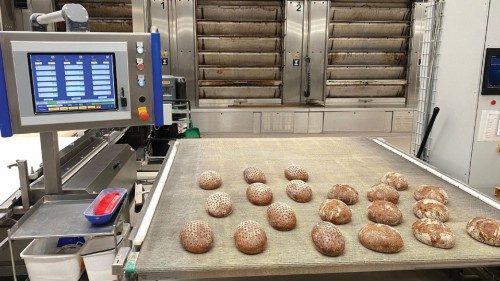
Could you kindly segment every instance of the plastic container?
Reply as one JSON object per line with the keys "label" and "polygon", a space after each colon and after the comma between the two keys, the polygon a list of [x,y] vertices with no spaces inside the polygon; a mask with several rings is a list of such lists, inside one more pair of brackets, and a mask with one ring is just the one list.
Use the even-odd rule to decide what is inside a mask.
{"label": "plastic container", "polygon": [[[99,194],[89,206],[85,211],[84,214],[87,220],[93,224],[104,224],[109,222],[112,218],[115,213],[121,205],[126,195],[127,190],[123,188],[107,188],[102,190]],[[112,192],[118,192],[120,196],[118,203],[114,205],[114,207],[111,211],[101,215],[97,215],[94,213],[95,207],[100,201],[103,197]]]}
{"label": "plastic container", "polygon": [[115,250],[114,252],[115,245],[113,235],[108,237],[103,237],[95,238],[88,240],[82,250],[81,255],[84,261],[89,281],[105,281],[118,280],[117,276],[112,275],[112,266],[115,256]]}
{"label": "plastic container", "polygon": [[82,247],[74,248],[61,252],[61,248],[57,248],[58,238],[49,238],[47,239],[35,239],[21,252],[20,256],[24,260],[28,273],[30,281],[78,281],[80,278],[84,270],[84,264],[80,254]]}

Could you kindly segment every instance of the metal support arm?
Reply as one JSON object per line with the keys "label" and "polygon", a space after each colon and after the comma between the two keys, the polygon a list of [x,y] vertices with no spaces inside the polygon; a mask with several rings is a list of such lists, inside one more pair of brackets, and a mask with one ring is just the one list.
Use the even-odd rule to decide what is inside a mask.
{"label": "metal support arm", "polygon": [[78,4],[65,4],[60,11],[58,11],[46,14],[34,13],[30,19],[33,32],[34,31],[40,31],[44,32],[47,31],[47,25],[52,23],[61,22],[65,21],[66,25],[66,31],[75,32],[83,32],[88,31],[88,22],[89,18],[88,14],[86,10],[82,5]]}

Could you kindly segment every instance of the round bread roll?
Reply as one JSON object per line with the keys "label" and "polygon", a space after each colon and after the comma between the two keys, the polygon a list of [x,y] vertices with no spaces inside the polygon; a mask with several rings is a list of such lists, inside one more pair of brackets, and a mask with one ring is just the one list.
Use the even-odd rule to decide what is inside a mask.
{"label": "round bread roll", "polygon": [[205,209],[211,216],[219,218],[225,217],[231,214],[233,210],[233,203],[228,193],[222,192],[215,192],[208,197],[205,202]]}
{"label": "round bread roll", "polygon": [[248,187],[246,191],[246,195],[249,201],[253,204],[259,206],[263,206],[268,205],[272,202],[273,198],[273,194],[271,188],[266,185],[267,184],[261,183],[253,183],[248,186]]}
{"label": "round bread roll", "polygon": [[311,232],[311,236],[316,249],[324,255],[329,256],[335,257],[343,254],[345,249],[345,243],[344,238],[338,228],[332,223],[323,221],[316,224],[313,228]]}
{"label": "round bread roll", "polygon": [[181,230],[180,235],[180,240],[183,247],[186,251],[193,253],[199,254],[207,252],[212,248],[213,244],[213,232],[207,222],[203,221],[195,220],[196,221],[191,221],[185,224]]}
{"label": "round bread roll", "polygon": [[267,210],[267,217],[270,224],[274,229],[282,231],[287,231],[291,230],[295,228],[297,219],[295,213],[292,208],[288,205],[281,202],[277,202],[270,205]]}
{"label": "round bread roll", "polygon": [[339,200],[335,199],[326,199],[321,205],[319,211],[320,218],[324,221],[327,221],[338,225],[343,224],[350,223],[352,215],[350,208],[343,202]]}
{"label": "round bread roll", "polygon": [[284,170],[285,177],[289,180],[301,180],[305,182],[308,181],[309,177],[308,173],[305,169],[298,165],[293,164],[289,166]]}
{"label": "round bread roll", "polygon": [[327,195],[328,200],[329,199],[336,199],[340,200],[348,205],[352,205],[357,203],[359,199],[359,197],[358,193],[355,189],[350,186],[346,184],[337,184],[333,186],[332,186]]}
{"label": "round bread roll", "polygon": [[399,193],[395,189],[391,187],[386,184],[377,184],[379,185],[372,186],[367,193],[367,196],[368,200],[372,202],[378,200],[383,200],[388,201],[392,203],[397,204],[399,200]]}
{"label": "round bread roll", "polygon": [[402,223],[402,214],[398,207],[393,203],[387,201],[379,200],[375,200],[368,208],[368,219],[376,223],[386,224],[387,225],[394,226],[398,225]]}
{"label": "round bread roll", "polygon": [[396,253],[402,250],[404,245],[402,237],[400,233],[394,228],[384,224],[372,223],[368,223],[359,231],[358,235],[358,239],[363,246],[369,249],[377,252],[386,253]]}
{"label": "round bread roll", "polygon": [[248,167],[243,171],[245,181],[249,184],[256,183],[266,183],[266,178],[264,173],[261,169],[254,167]]}
{"label": "round bread roll", "polygon": [[415,215],[419,218],[428,218],[438,220],[442,222],[445,222],[449,220],[449,212],[447,207],[443,204],[438,201],[430,199],[424,199],[417,201],[414,205],[413,211]]}
{"label": "round bread roll", "polygon": [[211,190],[219,188],[222,184],[222,180],[220,174],[214,171],[210,170],[203,172],[198,178],[198,184],[200,188],[207,190]]}
{"label": "round bread roll", "polygon": [[236,246],[238,250],[246,254],[257,254],[262,252],[266,249],[267,239],[266,233],[259,223],[251,220],[247,220],[239,224],[236,229],[234,234],[234,238]]}
{"label": "round bread roll", "polygon": [[412,228],[413,234],[417,240],[427,245],[435,247],[440,248],[448,249],[454,247],[455,243],[455,236],[449,227],[440,221],[427,218],[422,218],[413,223]]}
{"label": "round bread roll", "polygon": [[388,172],[381,178],[381,182],[393,187],[394,188],[399,191],[402,191],[408,189],[408,183],[405,177],[402,175],[398,173],[394,172]]}
{"label": "round bread roll", "polygon": [[436,186],[430,185],[421,185],[414,193],[414,197],[416,200],[429,199],[435,200],[440,202],[444,204],[448,204],[448,196],[446,192],[441,188]]}
{"label": "round bread roll", "polygon": [[476,240],[485,244],[493,246],[500,246],[500,221],[492,218],[476,217],[468,222],[467,227],[467,231],[470,236]]}
{"label": "round bread roll", "polygon": [[292,180],[287,184],[286,188],[286,192],[289,197],[293,200],[300,203],[304,203],[309,202],[312,198],[312,190],[311,188],[308,184],[301,180]]}

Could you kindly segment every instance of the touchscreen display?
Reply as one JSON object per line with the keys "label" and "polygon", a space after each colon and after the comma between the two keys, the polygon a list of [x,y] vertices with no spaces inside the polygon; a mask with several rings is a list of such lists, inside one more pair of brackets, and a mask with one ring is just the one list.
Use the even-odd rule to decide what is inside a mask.
{"label": "touchscreen display", "polygon": [[116,78],[113,53],[100,53],[70,54],[66,53],[62,54],[56,53],[30,53],[28,56],[30,68],[30,76],[31,80],[35,114],[64,112],[83,111],[115,110],[118,108],[117,101]]}

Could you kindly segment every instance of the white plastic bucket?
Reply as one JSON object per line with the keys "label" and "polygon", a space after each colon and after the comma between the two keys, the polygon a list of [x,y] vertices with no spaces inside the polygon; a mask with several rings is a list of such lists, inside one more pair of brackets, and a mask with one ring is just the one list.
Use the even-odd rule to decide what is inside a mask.
{"label": "white plastic bucket", "polygon": [[20,254],[26,265],[30,281],[78,281],[80,278],[84,270],[84,264],[82,258],[80,257],[81,247],[71,250],[70,253],[57,253],[61,249],[57,247],[58,238],[50,238],[46,239],[34,239]]}
{"label": "white plastic bucket", "polygon": [[82,250],[81,254],[83,258],[85,265],[89,281],[111,281],[118,280],[117,276],[112,275],[112,265],[115,258],[115,249],[114,236],[104,237],[95,238],[88,240]]}

